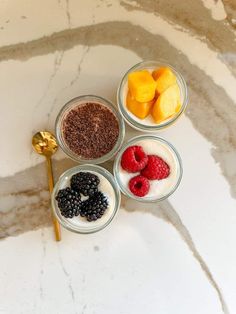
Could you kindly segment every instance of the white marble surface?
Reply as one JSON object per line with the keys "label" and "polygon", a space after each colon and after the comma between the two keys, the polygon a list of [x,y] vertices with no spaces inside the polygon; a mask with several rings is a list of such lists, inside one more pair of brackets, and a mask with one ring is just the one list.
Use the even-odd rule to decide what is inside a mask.
{"label": "white marble surface", "polygon": [[[235,43],[225,41],[235,35],[235,31],[226,19],[226,11],[221,1],[186,1],[186,14],[191,16],[193,7],[200,11],[207,32],[202,36],[200,20],[194,29],[194,17],[191,24],[178,17],[175,21],[168,9],[154,8],[156,1],[150,1],[146,8],[142,1],[84,1],[66,0],[34,2],[22,0],[20,5],[17,1],[0,1],[0,42],[0,94],[1,126],[0,141],[2,145],[0,160],[0,235],[5,238],[0,241],[0,314],[61,314],[65,313],[94,314],[155,314],[199,314],[236,313],[236,237],[235,162],[236,152],[233,133],[236,95],[235,90]],[[172,127],[161,132],[162,136],[172,142],[181,155],[184,167],[184,176],[180,187],[168,201],[154,205],[142,205],[124,198],[118,216],[107,229],[92,235],[79,235],[63,230],[61,243],[54,242],[52,227],[46,226],[43,216],[44,211],[49,211],[46,180],[41,157],[32,152],[30,141],[33,132],[43,129],[53,130],[55,117],[63,104],[73,97],[88,93],[100,95],[116,102],[116,90],[120,79],[128,68],[143,58],[151,59],[155,56],[165,58],[180,70],[186,78],[190,92],[189,111]],[[56,176],[65,168],[65,156],[61,151],[56,154]],[[222,35],[222,48],[217,47],[217,36],[211,31],[215,26]],[[30,215],[36,215],[25,230],[17,225],[18,218],[26,226]],[[127,127],[127,138],[138,133]],[[172,1],[168,0],[169,6],[173,15],[176,9]],[[223,57],[229,53],[233,56],[228,62]]]}

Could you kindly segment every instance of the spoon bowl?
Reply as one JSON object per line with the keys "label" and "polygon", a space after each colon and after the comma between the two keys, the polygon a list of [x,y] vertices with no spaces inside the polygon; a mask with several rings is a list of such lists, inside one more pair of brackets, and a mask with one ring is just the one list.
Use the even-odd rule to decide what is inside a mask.
{"label": "spoon bowl", "polygon": [[58,148],[58,143],[57,145],[56,139],[53,134],[47,131],[40,131],[42,132],[38,132],[33,136],[32,140],[32,144],[36,152],[39,154],[47,156],[51,156],[56,152]]}

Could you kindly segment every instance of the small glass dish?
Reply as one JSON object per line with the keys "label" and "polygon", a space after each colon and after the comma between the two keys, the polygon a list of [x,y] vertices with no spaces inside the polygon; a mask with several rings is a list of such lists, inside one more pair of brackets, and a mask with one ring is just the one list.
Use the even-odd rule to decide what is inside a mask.
{"label": "small glass dish", "polygon": [[[65,171],[59,178],[57,182],[54,187],[51,198],[52,207],[56,218],[62,226],[71,231],[76,233],[87,234],[96,232],[101,230],[108,226],[114,218],[119,208],[120,204],[120,192],[114,179],[110,172],[100,166],[92,165],[85,164],[71,168]],[[70,180],[72,176],[79,172],[90,172],[98,176],[100,180],[99,186],[99,190],[104,193],[107,197],[109,202],[109,206],[106,210],[103,216],[95,221],[88,222],[85,218],[80,216],[76,216],[72,218],[66,218],[62,216],[57,202],[56,197],[60,189],[70,186]]]}
{"label": "small glass dish", "polygon": [[[118,88],[117,95],[117,100],[119,109],[123,117],[128,124],[132,127],[138,130],[145,132],[151,132],[158,131],[173,124],[183,113],[185,111],[188,101],[188,97],[187,86],[185,81],[181,74],[172,66],[164,62],[158,61],[144,61],[135,65],[127,71],[122,79]],[[160,123],[156,124],[150,115],[144,119],[140,119],[130,112],[127,108],[126,103],[126,99],[128,91],[128,74],[132,72],[146,69],[147,70],[152,71],[161,67],[168,67],[172,70],[175,75],[177,79],[177,83],[180,89],[181,103],[181,107],[179,111],[173,116]]]}
{"label": "small glass dish", "polygon": [[[115,179],[121,191],[127,196],[140,202],[144,202],[148,203],[157,202],[161,201],[169,197],[176,190],[179,185],[182,178],[183,169],[181,160],[180,156],[174,146],[164,139],[160,137],[153,135],[141,135],[133,138],[126,143],[119,152],[116,157],[113,170],[114,172]],[[122,169],[120,162],[121,162],[121,158],[125,150],[129,147],[135,145],[139,145],[143,148],[144,152],[148,155],[157,155],[167,162],[170,167],[170,175],[166,179],[160,180],[149,180],[150,186],[149,192],[146,196],[142,197],[135,196],[128,188],[128,183],[131,178],[136,176],[141,173],[129,173]]]}
{"label": "small glass dish", "polygon": [[[103,163],[108,160],[114,157],[114,156],[120,148],[123,142],[124,137],[125,133],[125,126],[124,121],[121,115],[115,106],[109,101],[101,97],[92,95],[82,95],[71,100],[64,105],[60,111],[56,119],[55,128],[56,137],[58,141],[59,145],[65,153],[67,155],[73,160],[81,163],[92,164],[98,164]],[[62,125],[64,120],[69,112],[75,108],[86,103],[97,103],[110,109],[116,118],[118,122],[119,128],[119,134],[116,143],[110,151],[106,154],[98,158],[89,159],[85,159],[81,157],[71,150],[67,144],[64,138],[62,129]]]}

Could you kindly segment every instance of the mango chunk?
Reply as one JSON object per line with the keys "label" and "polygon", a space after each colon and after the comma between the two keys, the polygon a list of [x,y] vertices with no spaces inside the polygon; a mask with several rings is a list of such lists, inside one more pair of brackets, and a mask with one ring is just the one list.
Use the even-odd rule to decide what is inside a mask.
{"label": "mango chunk", "polygon": [[152,76],[147,70],[142,70],[144,71],[137,71],[133,72],[128,75],[128,84],[129,90],[132,96],[139,102],[148,102],[152,100],[155,97],[156,83]]}
{"label": "mango chunk", "polygon": [[127,97],[127,106],[128,110],[134,114],[137,117],[141,119],[145,119],[150,113],[153,103],[154,105],[155,100],[151,100],[150,102],[139,102],[133,97],[132,96],[130,92],[128,92]]}
{"label": "mango chunk", "polygon": [[176,113],[178,113],[180,110],[182,105],[181,104],[180,100],[179,100],[176,107],[175,112]]}
{"label": "mango chunk", "polygon": [[165,68],[161,68],[159,69],[154,71],[152,75],[156,78],[156,89],[159,94],[163,93],[167,88],[176,83],[176,77],[170,68],[166,67]]}
{"label": "mango chunk", "polygon": [[165,71],[166,67],[161,67],[157,69],[152,72],[152,77],[153,75],[154,80],[157,80],[160,76]]}
{"label": "mango chunk", "polygon": [[179,110],[181,106],[180,99],[180,93],[179,86],[175,83],[168,88],[161,94],[160,95],[155,103],[154,103],[151,114],[156,123],[159,123],[165,120],[176,113],[176,110]]}

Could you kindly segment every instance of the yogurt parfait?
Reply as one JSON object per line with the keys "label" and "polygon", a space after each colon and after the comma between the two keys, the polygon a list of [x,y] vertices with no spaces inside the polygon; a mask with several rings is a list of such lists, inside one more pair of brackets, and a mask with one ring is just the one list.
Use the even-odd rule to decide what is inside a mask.
{"label": "yogurt parfait", "polygon": [[92,233],[100,230],[107,226],[113,219],[120,205],[120,193],[113,177],[109,172],[101,167],[93,165],[82,165],[70,169],[63,173],[56,184],[53,191],[52,198],[52,205],[55,214],[60,223],[66,228],[72,231],[80,233]]}
{"label": "yogurt parfait", "polygon": [[182,165],[180,157],[175,148],[168,142],[162,138],[153,135],[137,136],[129,141],[122,149],[117,156],[114,166],[114,173],[117,183],[124,194],[132,198],[142,202],[153,202],[160,201],[168,197],[177,189],[182,177]]}
{"label": "yogurt parfait", "polygon": [[83,95],[71,100],[62,108],[57,117],[56,122],[56,136],[59,144],[63,151],[71,158],[82,163],[88,163],[97,164],[102,163],[114,157],[114,156],[122,144],[125,132],[125,128],[123,118],[113,104],[107,100],[101,97],[92,95]]}
{"label": "yogurt parfait", "polygon": [[124,76],[117,91],[117,100],[120,112],[129,125],[137,129],[143,131],[157,131],[174,123],[179,118],[186,108],[188,99],[186,84],[181,74],[172,66],[166,63],[154,61],[145,61],[133,66]]}

